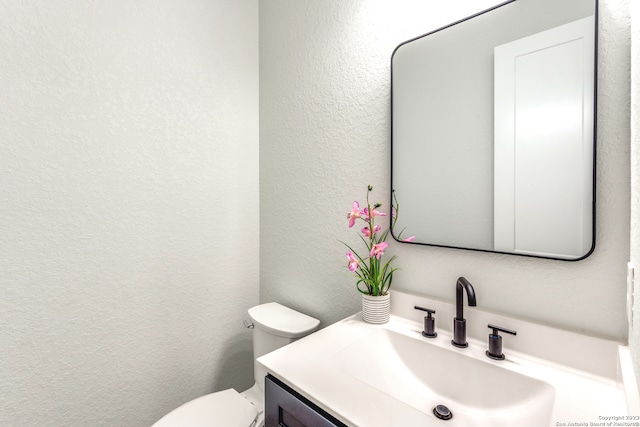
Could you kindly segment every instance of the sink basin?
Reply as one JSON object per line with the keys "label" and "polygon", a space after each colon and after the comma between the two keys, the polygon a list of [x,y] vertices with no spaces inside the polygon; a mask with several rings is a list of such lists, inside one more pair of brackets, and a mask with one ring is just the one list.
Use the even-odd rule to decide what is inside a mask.
{"label": "sink basin", "polygon": [[489,427],[517,426],[524,427],[537,427],[549,425],[556,391],[550,384],[506,369],[497,363],[512,363],[507,360],[502,362],[485,361],[463,354],[468,350],[451,349],[428,342],[417,333],[415,338],[392,330],[380,328],[374,331],[340,350],[330,358],[329,363],[344,373],[437,419],[432,410],[438,405],[445,405],[454,416],[447,421],[436,420],[444,426]]}

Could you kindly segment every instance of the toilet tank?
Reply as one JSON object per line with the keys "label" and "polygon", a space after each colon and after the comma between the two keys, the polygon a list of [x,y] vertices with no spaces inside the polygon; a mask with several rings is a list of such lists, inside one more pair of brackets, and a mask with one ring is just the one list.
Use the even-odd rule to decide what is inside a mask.
{"label": "toilet tank", "polygon": [[253,334],[254,372],[256,382],[262,390],[266,371],[255,363],[255,359],[290,343],[315,331],[319,327],[320,321],[314,318],[277,303],[271,302],[249,308],[248,313],[254,325]]}

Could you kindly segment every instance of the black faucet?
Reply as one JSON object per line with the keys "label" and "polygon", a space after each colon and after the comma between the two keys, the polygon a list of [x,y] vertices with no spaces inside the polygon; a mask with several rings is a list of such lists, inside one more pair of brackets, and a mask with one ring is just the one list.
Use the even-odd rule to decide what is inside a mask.
{"label": "black faucet", "polygon": [[456,316],[453,322],[453,339],[451,342],[453,346],[464,348],[469,346],[466,340],[466,321],[463,315],[463,290],[466,290],[468,302],[469,306],[476,306],[476,300],[474,288],[466,278],[462,277],[457,279],[456,288]]}

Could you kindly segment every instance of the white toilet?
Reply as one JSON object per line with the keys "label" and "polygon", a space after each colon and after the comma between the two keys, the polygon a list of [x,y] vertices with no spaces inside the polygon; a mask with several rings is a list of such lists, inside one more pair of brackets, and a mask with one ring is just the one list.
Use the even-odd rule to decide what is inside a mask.
{"label": "white toilet", "polygon": [[254,360],[261,356],[279,348],[315,331],[318,327],[320,322],[316,319],[274,302],[256,306],[248,310],[249,315],[253,323],[254,377],[256,381],[253,387],[239,394],[235,389],[229,389],[199,397],[182,405],[166,415],[151,427],[262,427],[264,423],[264,378],[267,372]]}

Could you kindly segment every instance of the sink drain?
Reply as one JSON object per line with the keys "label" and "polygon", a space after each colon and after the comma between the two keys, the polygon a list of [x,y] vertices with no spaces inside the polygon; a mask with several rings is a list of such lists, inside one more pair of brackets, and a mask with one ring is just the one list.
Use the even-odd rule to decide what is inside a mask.
{"label": "sink drain", "polygon": [[449,409],[449,408],[444,405],[437,405],[433,410],[434,415],[438,418],[443,420],[447,420],[451,419],[453,415]]}

